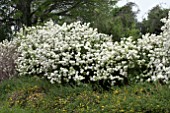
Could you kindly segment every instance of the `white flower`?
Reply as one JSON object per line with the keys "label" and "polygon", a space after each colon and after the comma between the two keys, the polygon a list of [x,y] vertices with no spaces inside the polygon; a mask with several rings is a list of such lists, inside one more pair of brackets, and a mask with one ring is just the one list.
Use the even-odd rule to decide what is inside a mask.
{"label": "white flower", "polygon": [[[161,20],[166,24],[162,27],[163,31],[160,35],[148,34],[144,35],[139,39],[135,42],[132,37],[128,37],[124,38],[119,42],[112,42],[111,37],[104,34],[99,33],[94,29],[89,27],[89,24],[81,24],[81,22],[75,22],[68,25],[65,22],[62,26],[55,24],[51,21],[47,22],[44,26],[40,26],[25,28],[28,33],[24,34],[25,31],[21,30],[18,34],[18,37],[13,41],[18,45],[17,52],[22,54],[16,59],[17,69],[20,75],[26,74],[31,75],[36,75],[44,73],[42,76],[48,77],[52,83],[56,82],[61,84],[61,78],[64,77],[65,82],[69,82],[74,79],[75,82],[83,80],[85,76],[90,76],[90,81],[95,81],[105,79],[113,80],[112,83],[115,83],[114,79],[123,80],[120,76],[127,77],[132,73],[128,70],[136,71],[136,67],[139,71],[140,68],[139,75],[144,75],[148,77],[147,81],[155,81],[161,79],[165,80],[162,82],[168,83],[170,76],[170,13],[169,18]],[[7,42],[3,42],[5,44],[0,43],[0,48],[4,46],[4,44],[8,45],[10,47],[11,44]],[[143,76],[140,76],[139,80],[144,81]],[[0,58],[5,54],[2,52],[0,52]],[[90,73],[88,70],[92,71],[93,75],[89,75]]]}

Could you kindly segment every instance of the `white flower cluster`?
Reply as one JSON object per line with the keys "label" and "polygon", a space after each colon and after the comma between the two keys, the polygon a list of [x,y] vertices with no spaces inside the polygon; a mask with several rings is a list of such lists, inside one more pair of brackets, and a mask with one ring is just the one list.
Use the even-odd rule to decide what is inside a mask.
{"label": "white flower cluster", "polygon": [[165,83],[168,83],[170,76],[170,15],[169,18],[161,20],[166,24],[162,27],[163,31],[160,35],[151,35],[147,34],[143,36],[143,37],[134,42],[132,37],[124,38],[119,42],[112,42],[111,37],[104,34],[98,33],[96,29],[89,28],[89,24],[81,24],[81,22],[76,22],[69,25],[64,24],[61,26],[55,24],[51,21],[48,22],[43,26],[30,27],[20,31],[16,40],[17,44],[19,44],[18,51],[20,54],[19,58],[16,60],[18,72],[22,75],[38,75],[47,77],[52,83],[57,82],[57,83],[68,82],[87,82],[91,81],[108,80],[111,84],[115,84],[115,82],[125,80],[125,78],[132,81],[155,81],[160,80]]}
{"label": "white flower cluster", "polygon": [[58,82],[58,83],[67,82],[78,82],[82,81],[86,82],[93,81],[104,80],[108,79],[113,82],[114,80],[120,78],[116,76],[110,76],[110,71],[109,67],[105,72],[105,61],[111,56],[110,51],[112,51],[112,42],[111,37],[107,36],[108,35],[98,33],[96,29],[89,28],[89,24],[81,24],[80,22],[76,22],[69,25],[64,24],[60,26],[50,21],[45,24],[45,26],[41,26],[26,28],[18,34],[18,38],[16,42],[20,44],[18,48],[18,52],[21,53],[19,57],[16,62],[17,62],[18,66],[17,68],[21,76],[22,75],[43,75],[50,79],[51,83]]}
{"label": "white flower cluster", "polygon": [[[165,24],[162,28],[163,32],[159,35],[151,34],[146,34],[136,41],[133,41],[131,37],[123,39],[120,43],[115,42],[113,46],[113,54],[108,64],[113,66],[115,67],[117,66],[119,70],[122,74],[123,76],[127,76],[129,79],[137,81],[150,81],[148,82],[155,81],[159,81],[164,83],[168,83],[170,79],[170,13],[168,19],[162,19],[162,20]],[[114,66],[113,64],[114,61]]]}
{"label": "white flower cluster", "polygon": [[143,78],[144,76],[146,80],[150,82],[151,81],[159,81],[164,83],[168,83],[170,79],[170,44],[169,46],[170,40],[170,14],[169,12],[169,17],[166,19],[162,19],[162,22],[164,22],[164,26],[162,28],[163,32],[159,35],[151,34],[152,35],[147,34],[142,37],[142,39],[138,39],[137,43],[138,51],[139,52],[140,52],[139,56],[143,56],[141,57],[144,61],[143,64],[144,68],[145,66],[143,75],[139,77],[143,82]]}

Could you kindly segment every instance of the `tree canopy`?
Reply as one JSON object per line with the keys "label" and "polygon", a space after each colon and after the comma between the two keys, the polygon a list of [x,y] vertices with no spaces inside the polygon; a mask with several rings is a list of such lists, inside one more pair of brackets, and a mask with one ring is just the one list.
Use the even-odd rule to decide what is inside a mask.
{"label": "tree canopy", "polygon": [[[133,7],[137,7],[136,3],[130,2],[125,5],[121,7],[119,7],[116,5],[119,0],[23,0],[1,0],[0,3],[0,23],[1,40],[5,39],[6,38],[10,38],[11,33],[14,32],[18,31],[21,27],[26,26],[30,26],[43,23],[49,19],[51,19],[56,22],[56,23],[61,24],[65,22],[70,23],[79,20],[83,22],[89,22],[91,23],[91,27],[96,28],[98,28],[98,31],[104,33],[108,34],[113,36],[113,40],[120,40],[120,38],[124,37],[133,36],[137,38],[139,37],[139,30],[137,27],[137,22],[136,15],[139,11],[133,11]],[[10,28],[12,27],[13,29]]]}
{"label": "tree canopy", "polygon": [[98,24],[96,25],[100,32],[102,32],[108,34],[113,35],[113,40],[120,40],[120,38],[125,37],[134,36],[132,37],[138,38],[139,36],[139,29],[137,27],[137,22],[136,15],[138,12],[137,10],[136,12],[132,10],[133,7],[137,7],[138,6],[134,3],[130,2],[125,5],[121,7],[114,7],[111,11],[109,15],[98,18],[100,20],[100,24]]}
{"label": "tree canopy", "polygon": [[6,30],[10,31],[12,25],[14,30],[14,31],[18,31],[23,25],[28,26],[36,25],[38,23],[42,23],[49,19],[52,19],[58,23],[69,22],[75,21],[76,20],[80,20],[84,22],[89,22],[94,23],[94,20],[100,15],[109,12],[111,4],[116,4],[118,0],[1,0],[0,3],[0,24],[5,26]]}
{"label": "tree canopy", "polygon": [[[35,24],[39,21],[43,22],[47,19],[52,18],[56,19],[63,18],[66,16],[72,18],[70,17],[75,18],[75,15],[78,19],[80,15],[81,16],[88,17],[89,19],[88,14],[89,14],[102,10],[103,7],[107,5],[116,1],[106,0],[1,0],[0,2],[1,10],[0,8],[1,13],[0,15],[3,15],[0,20],[1,22],[5,22],[5,20],[7,20],[11,22],[10,24],[19,24],[17,25],[23,24],[27,26],[30,26]],[[85,11],[86,15],[87,16],[83,15],[78,14],[83,12],[84,13]],[[19,23],[16,22],[18,21]]]}
{"label": "tree canopy", "polygon": [[158,35],[162,32],[161,28],[163,25],[164,24],[160,21],[163,17],[164,18],[168,16],[168,11],[169,13],[170,9],[164,8],[159,5],[158,5],[154,7],[149,11],[147,18],[143,20],[141,24],[140,23],[141,29],[141,33],[144,34],[149,33],[153,33],[157,35]]}

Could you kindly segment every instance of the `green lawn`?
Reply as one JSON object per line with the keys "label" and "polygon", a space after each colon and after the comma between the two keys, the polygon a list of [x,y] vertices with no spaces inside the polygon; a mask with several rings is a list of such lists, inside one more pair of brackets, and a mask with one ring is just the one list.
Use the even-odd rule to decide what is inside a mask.
{"label": "green lawn", "polygon": [[90,85],[71,86],[67,85],[63,86],[55,84],[50,84],[47,80],[36,77],[16,77],[12,79],[4,81],[0,84],[0,113],[170,113],[170,89],[168,85],[152,84],[142,83],[144,84],[136,84],[125,86],[117,87],[119,86],[112,87],[109,91],[105,91],[100,89],[94,91]]}

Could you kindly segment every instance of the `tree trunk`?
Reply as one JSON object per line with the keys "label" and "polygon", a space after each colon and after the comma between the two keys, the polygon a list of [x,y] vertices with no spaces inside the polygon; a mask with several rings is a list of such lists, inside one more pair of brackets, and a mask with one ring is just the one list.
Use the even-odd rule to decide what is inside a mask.
{"label": "tree trunk", "polygon": [[26,25],[27,26],[31,26],[32,25],[31,18],[31,0],[19,0],[17,5],[17,9],[22,12],[21,20],[22,24]]}

